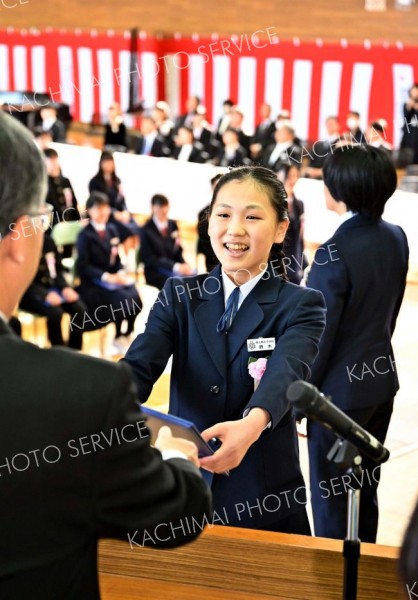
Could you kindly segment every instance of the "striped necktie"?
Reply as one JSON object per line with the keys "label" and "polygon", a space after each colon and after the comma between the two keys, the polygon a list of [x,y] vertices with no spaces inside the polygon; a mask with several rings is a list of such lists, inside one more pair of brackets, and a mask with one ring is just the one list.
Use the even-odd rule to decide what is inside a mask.
{"label": "striped necktie", "polygon": [[236,315],[238,310],[238,307],[240,291],[239,287],[236,287],[230,295],[227,301],[225,311],[219,320],[217,326],[217,332],[219,333],[226,332],[231,328],[232,322]]}

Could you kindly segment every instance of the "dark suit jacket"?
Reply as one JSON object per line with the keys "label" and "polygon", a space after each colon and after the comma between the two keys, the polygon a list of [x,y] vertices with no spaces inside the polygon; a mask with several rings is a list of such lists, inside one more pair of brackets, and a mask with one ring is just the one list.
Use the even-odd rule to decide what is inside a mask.
{"label": "dark suit jacket", "polygon": [[[53,240],[50,235],[44,235],[43,247],[38,270],[33,281],[26,291],[22,299],[26,300],[26,304],[32,298],[39,300],[44,300],[48,293],[54,288],[61,290],[69,286],[64,276],[64,271],[61,260],[60,254]],[[46,258],[47,253],[54,253],[55,260],[56,278],[51,277]]]}
{"label": "dark suit jacket", "polygon": [[295,144],[293,144],[283,151],[276,160],[272,166],[269,162],[270,157],[273,152],[275,148],[276,144],[274,143],[266,148],[262,152],[260,156],[260,163],[261,165],[271,169],[276,172],[279,170],[281,165],[286,164],[293,164],[300,169],[302,161],[302,148]]}
{"label": "dark suit jacket", "polygon": [[[249,449],[240,466],[232,470],[230,476],[216,475],[213,480],[214,506],[219,515],[227,513],[229,524],[254,528],[271,523],[302,508],[302,502],[295,502],[294,495],[289,493],[289,507],[284,499],[279,509],[271,496],[262,506],[266,497],[303,486],[294,421],[286,396],[287,387],[292,381],[309,378],[311,365],[316,356],[319,339],[325,324],[324,301],[320,293],[285,282],[270,269],[265,280],[260,280],[241,306],[227,335],[216,333],[217,323],[225,308],[220,265],[209,274],[168,280],[151,311],[145,332],[136,338],[124,359],[133,367],[140,399],[144,402],[148,399],[154,383],[162,373],[171,354],[173,358],[170,393],[170,413],[192,420],[200,431],[219,422],[240,419],[247,408],[262,407],[270,413],[272,426]],[[269,359],[267,369],[256,392],[254,392],[254,381],[248,373],[249,356],[257,358],[268,356],[271,352],[252,352],[247,349],[247,339],[274,337],[277,344]],[[259,500],[261,508],[248,512],[246,502],[253,507]],[[245,509],[238,516],[240,502]]]}
{"label": "dark suit jacket", "polygon": [[106,224],[106,234],[103,240],[90,223],[80,232],[77,241],[77,271],[82,283],[89,283],[95,280],[99,280],[104,272],[115,273],[123,268],[119,255],[115,252],[119,244],[125,240],[119,238],[118,231],[113,223]]}
{"label": "dark suit jacket", "polygon": [[157,287],[161,289],[168,277],[172,276],[175,263],[184,263],[182,248],[177,242],[178,232],[178,228],[176,222],[172,220],[168,220],[168,229],[167,236],[162,235],[152,219],[149,219],[141,229],[141,259],[144,264],[144,271],[146,282],[150,285]]}
{"label": "dark suit jacket", "polygon": [[[48,178],[48,189],[46,201],[54,207],[53,219],[52,226],[62,221],[66,222],[80,220],[80,215],[78,209],[77,200],[73,189],[69,179],[61,175],[55,178],[50,176]],[[64,190],[65,188],[69,188],[72,193],[72,205],[68,207],[65,199]]]}
{"label": "dark suit jacket", "polygon": [[[170,150],[161,137],[157,135],[154,140],[149,153],[149,156],[158,157],[168,157],[170,154]],[[141,135],[137,137],[135,147],[135,154],[142,154],[143,149],[145,142],[145,137]]]}
{"label": "dark suit jacket", "polygon": [[247,153],[243,147],[239,146],[235,153],[235,155],[232,159],[226,157],[225,148],[221,147],[217,152],[213,162],[216,165],[228,167],[234,167],[246,165],[250,162],[247,157]]}
{"label": "dark suit jacket", "polygon": [[323,393],[332,395],[333,402],[343,410],[356,409],[373,406],[389,401],[393,398],[399,386],[395,367],[392,363],[393,355],[391,340],[404,292],[408,265],[408,247],[406,237],[401,228],[381,220],[374,221],[364,216],[356,215],[342,224],[331,238],[317,251],[308,280],[308,285],[324,293],[327,307],[327,325],[321,341],[319,354],[313,368],[311,382],[320,388]]}
{"label": "dark suit jacket", "polygon": [[[209,154],[205,151],[200,143],[195,143],[189,156],[188,162],[198,163],[202,163],[206,162],[209,158]],[[172,158],[177,160],[180,153],[181,148],[177,146],[173,149]]]}
{"label": "dark suit jacket", "polygon": [[251,144],[258,143],[264,146],[270,145],[275,143],[274,136],[276,129],[276,125],[274,121],[272,121],[268,124],[260,124],[257,126],[253,135],[251,138]]}
{"label": "dark suit jacket", "polygon": [[117,176],[114,182],[111,186],[108,186],[103,176],[99,172],[89,181],[89,192],[99,192],[103,193],[107,195],[109,199],[111,208],[115,210],[122,211],[127,209],[124,196],[119,192],[121,181]]}
{"label": "dark suit jacket", "polygon": [[[124,366],[95,359],[64,349],[43,350],[22,341],[0,319],[0,376],[2,384],[2,400],[0,404],[1,468],[0,523],[0,597],[5,600],[36,599],[97,600],[99,596],[97,577],[97,540],[103,537],[112,537],[142,543],[145,529],[152,539],[147,542],[152,546],[177,545],[185,541],[180,529],[175,530],[176,536],[170,536],[168,527],[155,528],[158,523],[171,523],[178,528],[181,519],[195,517],[199,523],[210,510],[210,501],[207,489],[194,466],[186,460],[174,459],[163,462],[158,451],[150,448],[146,430],[142,430],[143,415],[135,401],[136,393],[129,370]],[[192,528],[188,539],[193,539],[199,531]]]}

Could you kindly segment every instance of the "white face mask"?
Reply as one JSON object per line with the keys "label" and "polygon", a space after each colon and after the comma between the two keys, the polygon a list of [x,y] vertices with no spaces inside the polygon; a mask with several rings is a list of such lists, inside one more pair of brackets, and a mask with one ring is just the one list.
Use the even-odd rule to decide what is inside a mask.
{"label": "white face mask", "polygon": [[353,117],[349,117],[346,122],[347,126],[350,130],[355,129],[357,128],[359,123],[357,118]]}

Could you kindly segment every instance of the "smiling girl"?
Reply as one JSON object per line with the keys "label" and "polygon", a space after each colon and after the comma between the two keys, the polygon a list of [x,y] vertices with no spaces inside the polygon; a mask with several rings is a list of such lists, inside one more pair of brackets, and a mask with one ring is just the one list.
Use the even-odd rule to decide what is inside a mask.
{"label": "smiling girl", "polygon": [[[136,338],[124,359],[133,367],[141,403],[147,401],[153,386],[172,356],[169,412],[194,422],[206,440],[217,438],[222,444],[213,456],[201,459],[201,467],[210,472],[216,522],[236,526],[304,534],[310,533],[305,507],[306,495],[300,467],[294,417],[285,396],[288,385],[296,380],[308,378],[325,324],[325,309],[321,293],[285,282],[282,275],[282,245],[288,226],[286,192],[272,171],[261,167],[242,167],[229,171],[217,182],[209,210],[209,233],[213,249],[220,263],[210,274],[168,279],[151,312],[145,331]],[[248,361],[267,358],[266,370],[256,390],[248,369]],[[229,469],[230,477],[221,474]]]}

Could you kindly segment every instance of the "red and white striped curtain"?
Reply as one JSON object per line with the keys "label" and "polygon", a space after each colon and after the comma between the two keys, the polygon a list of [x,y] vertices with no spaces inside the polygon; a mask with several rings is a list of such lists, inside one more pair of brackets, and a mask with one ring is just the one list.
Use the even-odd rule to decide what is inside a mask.
{"label": "red and white striped curtain", "polygon": [[75,120],[86,122],[103,119],[110,104],[117,100],[125,111],[129,106],[129,78],[138,77],[139,95],[146,107],[152,107],[157,100],[166,99],[175,115],[185,110],[186,97],[197,94],[207,108],[209,121],[216,123],[221,114],[223,100],[230,98],[241,106],[245,114],[245,126],[251,132],[257,122],[259,105],[263,102],[271,103],[274,115],[284,108],[291,112],[297,135],[302,139],[314,141],[325,136],[324,121],[327,116],[336,115],[344,120],[348,109],[360,112],[363,128],[372,120],[383,118],[387,121],[387,138],[398,144],[403,117],[402,106],[409,88],[418,77],[418,47],[405,47],[401,44],[372,44],[367,41],[362,45],[347,44],[343,39],[339,45],[322,42],[280,41],[271,29],[259,34],[208,38],[174,36],[170,39],[151,37],[140,32],[138,42],[137,73],[131,73],[130,34],[53,30],[39,31],[17,31],[11,29],[0,31],[0,90],[46,92],[55,100],[69,104]]}

